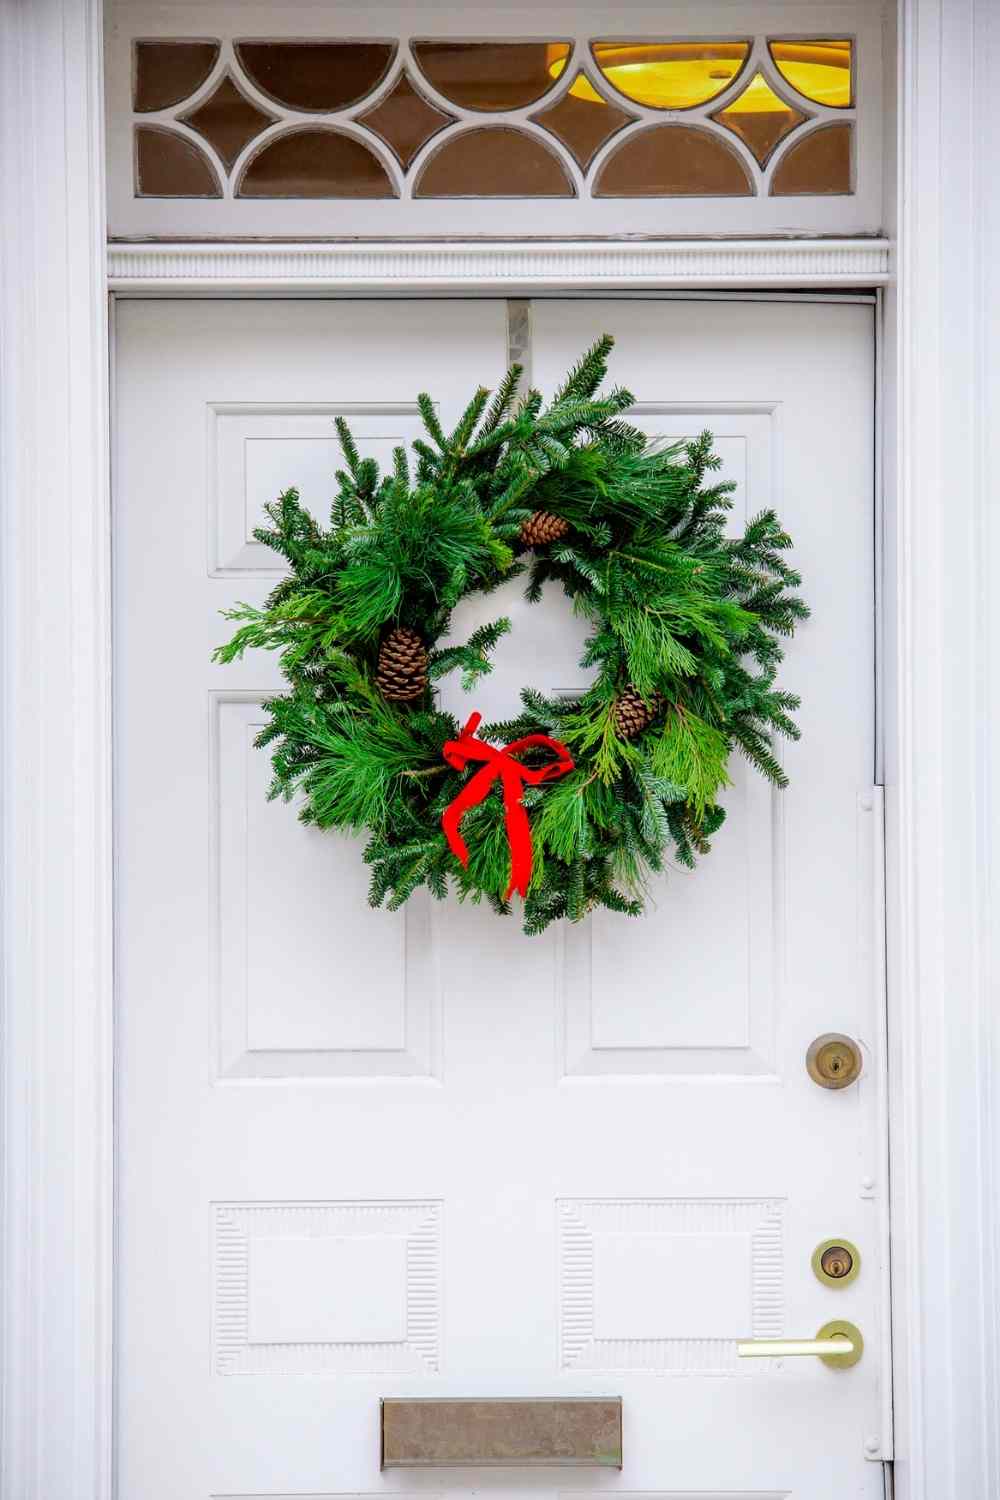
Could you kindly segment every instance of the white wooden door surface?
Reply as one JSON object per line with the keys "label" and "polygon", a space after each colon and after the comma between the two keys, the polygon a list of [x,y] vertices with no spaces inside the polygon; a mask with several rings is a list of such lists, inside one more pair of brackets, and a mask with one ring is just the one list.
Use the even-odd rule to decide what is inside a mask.
{"label": "white wooden door surface", "polygon": [[[267,758],[250,744],[278,675],[269,657],[222,670],[208,658],[227,630],[217,611],[273,587],[276,561],[249,536],[262,502],[292,482],[322,512],[337,459],[330,417],[346,410],[366,450],[383,454],[415,433],[414,394],[429,388],[448,420],[477,382],[496,383],[507,361],[506,305],[497,300],[392,302],[126,302],[118,308],[116,480],[119,1002],[118,1464],[120,1500],[404,1494],[556,1496],[603,1492],[725,1500],[825,1500],[882,1495],[878,1454],[888,1441],[881,1245],[879,830],[873,766],[873,317],[867,304],[548,300],[532,304],[534,380],[547,389],[599,331],[617,334],[616,378],[636,390],[648,431],[678,436],[710,427],[737,491],[737,518],[774,503],[793,535],[814,617],[789,649],[783,683],[803,693],[802,741],[783,752],[793,785],[777,795],[738,765],[727,825],[695,875],[672,871],[643,923],[607,916],[532,940],[487,913],[415,899],[401,915],[369,912],[358,847],[300,827],[288,807],[266,804]],[[623,1396],[624,1471],[379,1473],[378,1398],[396,1396]],[[511,707],[520,682],[549,690],[578,685],[574,628],[558,596],[529,611],[513,592],[516,629],[470,708]],[[737,1361],[737,1338],[813,1335],[832,1317],[848,1317],[864,1330],[866,1355],[854,1370],[834,1373],[815,1360]],[[815,1035],[834,1029],[862,1039],[868,1070],[858,1086],[836,1094],[809,1082],[803,1056]],[[838,1234],[862,1248],[862,1273],[848,1289],[826,1289],[809,1269],[813,1247]]]}

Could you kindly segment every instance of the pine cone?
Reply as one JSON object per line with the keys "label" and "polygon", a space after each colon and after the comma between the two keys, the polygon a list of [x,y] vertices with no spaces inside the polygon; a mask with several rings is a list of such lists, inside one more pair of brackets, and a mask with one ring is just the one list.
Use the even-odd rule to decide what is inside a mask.
{"label": "pine cone", "polygon": [[525,546],[534,547],[557,541],[564,537],[570,529],[569,524],[564,518],[540,509],[523,522],[520,529],[520,540]]}
{"label": "pine cone", "polygon": [[376,683],[383,697],[390,701],[407,702],[421,697],[427,686],[428,654],[419,636],[408,627],[396,627],[385,639],[380,647]]}
{"label": "pine cone", "polygon": [[664,700],[661,694],[655,693],[649,695],[648,703],[632,684],[628,684],[617,699],[614,709],[615,726],[620,737],[629,740],[633,739],[643,732],[662,709]]}

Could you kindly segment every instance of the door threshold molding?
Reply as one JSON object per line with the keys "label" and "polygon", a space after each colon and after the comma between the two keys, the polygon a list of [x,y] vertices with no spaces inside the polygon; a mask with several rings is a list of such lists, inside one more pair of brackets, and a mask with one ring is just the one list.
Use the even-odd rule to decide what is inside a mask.
{"label": "door threshold molding", "polygon": [[108,287],[119,293],[299,290],[390,293],[480,291],[522,292],[627,289],[762,287],[871,287],[891,281],[892,246],[888,238],[864,239],[721,240],[549,242],[462,241],[322,243],[171,242],[108,244]]}

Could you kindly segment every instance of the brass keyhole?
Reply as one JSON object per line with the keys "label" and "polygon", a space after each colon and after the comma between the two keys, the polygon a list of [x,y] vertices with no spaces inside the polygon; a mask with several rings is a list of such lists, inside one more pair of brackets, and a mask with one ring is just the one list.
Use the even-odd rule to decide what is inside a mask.
{"label": "brass keyhole", "polygon": [[847,1240],[840,1237],[823,1241],[814,1251],[811,1260],[813,1272],[826,1287],[837,1288],[845,1286],[854,1281],[860,1271],[861,1257],[856,1245]]}
{"label": "brass keyhole", "polygon": [[862,1070],[862,1054],[859,1046],[853,1039],[843,1034],[829,1033],[816,1038],[808,1049],[806,1063],[809,1076],[820,1086],[827,1089],[837,1090],[847,1087],[856,1081]]}
{"label": "brass keyhole", "polygon": [[850,1272],[853,1265],[853,1258],[849,1250],[842,1246],[828,1248],[821,1257],[820,1263],[825,1273],[833,1279],[839,1280]]}

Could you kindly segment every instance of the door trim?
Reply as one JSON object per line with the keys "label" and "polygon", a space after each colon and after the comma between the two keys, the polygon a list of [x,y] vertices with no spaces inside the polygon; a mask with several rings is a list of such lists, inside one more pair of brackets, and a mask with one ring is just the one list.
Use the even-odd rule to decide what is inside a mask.
{"label": "door trim", "polygon": [[[112,1476],[112,1026],[110,638],[106,303],[100,0],[37,0],[0,8],[0,181],[7,225],[0,292],[0,498],[3,502],[3,1175],[0,1496],[5,1500],[111,1500]],[[884,385],[886,783],[890,1081],[893,1157],[896,1500],[957,1500],[1000,1492],[1000,1272],[1000,1161],[996,1069],[1000,1046],[991,943],[992,851],[999,847],[997,706],[987,690],[1000,646],[1000,605],[988,584],[1000,567],[1000,536],[989,505],[1000,440],[990,421],[1000,401],[1000,372],[986,357],[999,309],[1000,222],[992,185],[991,81],[1000,67],[996,10],[982,0],[898,0],[898,183],[890,219],[898,244],[886,293]],[[802,286],[802,273],[774,283]]]}
{"label": "door trim", "polygon": [[272,243],[111,243],[108,252],[109,287],[114,291],[135,293],[256,291],[401,294],[473,291],[505,295],[614,288],[818,286],[825,287],[875,286],[890,280],[891,243],[886,238],[844,239],[633,241],[412,242]]}

